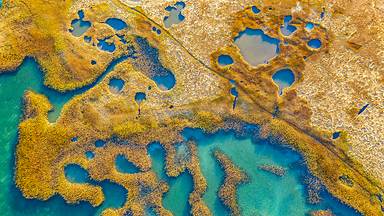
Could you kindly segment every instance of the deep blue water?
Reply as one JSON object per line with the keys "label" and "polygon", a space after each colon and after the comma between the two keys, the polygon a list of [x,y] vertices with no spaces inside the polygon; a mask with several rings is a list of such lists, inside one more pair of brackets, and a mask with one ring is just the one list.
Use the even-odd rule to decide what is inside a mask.
{"label": "deep blue water", "polygon": [[95,155],[92,151],[89,151],[85,152],[85,157],[86,155],[87,159],[91,160],[92,159],[96,156]]}
{"label": "deep blue water", "polygon": [[109,86],[111,91],[117,93],[122,91],[124,87],[125,83],[125,81],[121,79],[116,78],[112,78],[109,82]]}
{"label": "deep blue water", "polygon": [[279,89],[279,95],[282,95],[284,89],[290,87],[295,81],[295,76],[291,69],[283,69],[274,73],[272,77],[273,81],[278,85]]}
{"label": "deep blue water", "polygon": [[245,60],[252,66],[257,66],[260,64],[265,64],[279,53],[280,40],[271,37],[267,35],[260,29],[256,29],[246,28],[244,31],[240,32],[238,36],[233,39],[235,43],[240,50],[240,52]]}
{"label": "deep blue water", "polygon": [[84,36],[84,40],[86,43],[90,43],[92,39],[92,37],[88,36]]}
{"label": "deep blue water", "polygon": [[107,24],[112,27],[115,31],[119,31],[124,29],[128,27],[128,25],[123,20],[116,18],[108,18],[106,21]]}
{"label": "deep blue water", "polygon": [[146,94],[142,92],[137,92],[135,95],[135,101],[139,104],[144,100],[146,100]]}
{"label": "deep blue water", "polygon": [[339,138],[341,133],[342,132],[335,132],[332,134],[332,138],[335,139]]}
{"label": "deep blue water", "polygon": [[320,48],[322,44],[320,40],[318,39],[310,39],[312,40],[308,41],[308,43],[307,43],[309,47],[316,49],[319,49]]}
{"label": "deep blue water", "polygon": [[358,114],[359,115],[361,114],[368,108],[369,104],[364,105],[359,111]]}
{"label": "deep blue water", "polygon": [[252,12],[256,14],[260,13],[260,8],[259,10],[256,6],[252,6],[251,8]]}
{"label": "deep blue water", "polygon": [[234,61],[233,60],[231,56],[227,55],[220,55],[218,58],[218,62],[221,66],[225,66],[233,64]]}
{"label": "deep blue water", "polygon": [[147,39],[140,37],[136,37],[136,41],[140,48],[139,52],[140,54],[136,61],[135,60],[134,65],[140,69],[143,73],[153,80],[160,89],[165,90],[169,90],[174,87],[176,83],[176,79],[173,73],[168,69],[163,66],[159,59],[159,52],[157,48],[152,47],[149,43]]}
{"label": "deep blue water", "polygon": [[117,155],[116,159],[115,160],[115,165],[118,172],[131,174],[136,173],[140,171],[133,163],[128,160],[127,159],[124,155]]}
{"label": "deep blue water", "polygon": [[116,47],[114,43],[112,42],[108,42],[106,41],[110,38],[106,38],[102,39],[98,39],[98,42],[97,47],[102,50],[104,51],[111,52],[111,53],[115,51],[116,49]]}
{"label": "deep blue water", "polygon": [[101,140],[96,140],[95,143],[95,147],[100,148],[105,146],[106,142],[107,141]]}

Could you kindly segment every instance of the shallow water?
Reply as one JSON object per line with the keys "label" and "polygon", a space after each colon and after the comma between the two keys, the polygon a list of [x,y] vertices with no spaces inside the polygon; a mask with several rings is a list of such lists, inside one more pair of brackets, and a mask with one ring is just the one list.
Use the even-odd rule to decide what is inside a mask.
{"label": "shallow water", "polygon": [[168,6],[164,9],[169,12],[169,15],[164,17],[164,25],[166,28],[170,28],[172,25],[176,25],[182,22],[185,18],[185,17],[186,16],[182,15],[182,11],[185,7],[186,6],[185,3],[180,1],[181,2],[176,2],[174,6]]}
{"label": "shallow water", "polygon": [[234,39],[235,44],[238,46],[243,57],[247,62],[253,66],[256,66],[260,64],[265,64],[279,53],[279,49],[280,41],[265,34],[262,30],[258,29],[254,29],[246,28],[246,30],[240,32],[238,36]]}
{"label": "shallow water", "polygon": [[182,173],[181,175],[175,178],[167,176],[164,169],[165,163],[165,151],[159,143],[154,143],[147,148],[152,160],[152,170],[157,174],[158,178],[168,183],[170,188],[168,192],[164,195],[163,199],[163,203],[164,207],[170,211],[176,216],[184,216],[189,215],[190,207],[188,201],[189,195],[193,190],[193,180],[191,175],[187,172]]}
{"label": "shallow water", "polygon": [[[310,175],[300,154],[289,148],[268,140],[260,140],[256,137],[238,137],[232,132],[222,132],[212,135],[205,135],[199,130],[183,132],[185,139],[197,139],[200,162],[200,166],[207,181],[208,187],[207,193],[204,195],[204,199],[209,207],[213,210],[213,215],[228,215],[228,212],[218,199],[216,195],[223,178],[224,173],[217,162],[211,154],[215,149],[219,149],[229,156],[235,165],[236,165],[246,172],[250,179],[249,182],[239,186],[237,193],[239,205],[243,215],[262,215],[277,216],[284,215],[289,216],[304,215],[312,210],[325,209],[330,209],[337,215],[343,215],[347,216],[358,215],[354,210],[344,205],[339,201],[334,198],[323,188],[320,193],[323,200],[320,204],[314,205],[309,204],[306,200],[306,187],[303,182],[304,178]],[[259,169],[258,166],[267,164],[280,166],[288,170],[282,178],[273,174]]]}
{"label": "shallow water", "polygon": [[279,88],[279,95],[282,95],[284,89],[290,87],[295,81],[295,76],[293,72],[289,69],[282,69],[273,74],[272,78],[273,80]]}
{"label": "shallow water", "polygon": [[75,164],[69,164],[64,167],[64,172],[67,179],[69,181],[73,183],[85,183],[89,182],[89,175],[87,171],[79,165]]}
{"label": "shallow water", "polygon": [[117,155],[116,159],[115,160],[115,165],[116,169],[118,172],[131,174],[136,173],[140,171],[133,163],[128,160],[127,159],[124,155]]}
{"label": "shallow water", "polygon": [[147,39],[141,37],[137,37],[136,41],[140,48],[139,52],[141,55],[134,61],[134,65],[146,75],[150,78],[155,82],[159,89],[164,90],[169,90],[174,87],[176,83],[176,79],[173,73],[168,69],[163,66],[160,60],[159,53],[157,48],[151,46]]}
{"label": "shallow water", "polygon": [[292,21],[292,16],[285,16],[284,19],[284,23],[282,27],[281,25],[280,31],[281,29],[281,33],[285,36],[289,36],[293,34],[297,29],[295,26],[291,25],[290,26],[291,19]]}
{"label": "shallow water", "polygon": [[84,19],[84,13],[81,9],[78,13],[79,19],[74,19],[71,23],[72,29],[68,30],[72,33],[73,36],[78,37],[82,36],[91,26],[91,22],[82,20]]}

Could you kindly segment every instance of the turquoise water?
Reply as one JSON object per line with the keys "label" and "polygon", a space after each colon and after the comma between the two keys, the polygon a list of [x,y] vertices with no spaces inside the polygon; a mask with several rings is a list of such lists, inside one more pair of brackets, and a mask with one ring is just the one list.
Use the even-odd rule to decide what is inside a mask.
{"label": "turquoise water", "polygon": [[306,22],[305,28],[307,31],[311,31],[314,27],[314,24],[312,22],[308,22],[307,24]]}
{"label": "turquoise water", "polygon": [[115,166],[118,172],[131,174],[136,173],[140,171],[133,163],[128,160],[127,159],[124,155],[118,155],[115,160]]}
{"label": "turquoise water", "polygon": [[279,53],[279,46],[280,42],[278,39],[270,37],[261,30],[257,29],[246,28],[244,31],[240,32],[238,36],[233,39],[235,43],[240,50],[240,52],[245,60],[252,66],[257,66],[260,64],[265,64]]}
{"label": "turquoise water", "polygon": [[[280,216],[280,215],[291,216],[304,215],[312,210],[325,209],[330,209],[337,215],[343,215],[347,216],[358,215],[354,210],[344,205],[339,201],[333,198],[323,187],[320,193],[322,200],[320,204],[314,205],[309,204],[306,200],[306,186],[303,182],[304,178],[310,175],[300,154],[289,148],[269,140],[260,140],[256,137],[249,136],[239,137],[233,132],[220,132],[213,135],[205,135],[199,130],[192,130],[190,129],[183,132],[185,139],[193,139],[197,141],[200,161],[200,166],[209,186],[207,192],[204,196],[204,200],[213,212],[214,215],[228,215],[228,212],[218,199],[216,195],[222,181],[224,174],[219,165],[212,155],[212,153],[215,149],[219,149],[229,156],[235,165],[245,171],[250,178],[250,182],[240,186],[237,193],[239,205],[243,215],[259,215]],[[278,165],[288,170],[283,177],[279,177],[271,173],[258,169],[258,166],[267,164],[270,165]]]}
{"label": "turquoise water", "polygon": [[[204,196],[208,206],[212,208],[215,215],[224,215],[228,212],[217,198],[216,193],[223,178],[223,172],[217,163],[213,160],[211,152],[213,148],[219,148],[231,158],[235,164],[245,170],[251,178],[251,183],[240,186],[238,193],[240,206],[245,215],[253,213],[258,214],[278,215],[284,211],[292,211],[298,214],[304,213],[311,209],[320,209],[330,208],[338,215],[356,215],[351,209],[346,207],[323,190],[322,194],[323,200],[319,205],[308,205],[305,200],[305,186],[302,182],[303,176],[307,174],[307,170],[303,164],[301,156],[290,149],[258,140],[253,141],[249,138],[238,138],[232,133],[221,132],[215,135],[206,135],[198,131],[190,130],[185,130],[183,134],[187,139],[192,137],[198,141],[198,148],[202,171],[207,180],[209,188]],[[106,194],[106,201],[100,208],[93,208],[87,203],[83,202],[77,205],[67,205],[60,196],[55,196],[47,201],[29,200],[25,199],[13,183],[13,170],[15,145],[17,141],[17,127],[22,114],[22,97],[25,90],[30,89],[47,95],[56,108],[54,112],[60,113],[59,105],[64,104],[73,96],[87,90],[89,86],[78,91],[62,94],[44,87],[42,83],[42,75],[36,62],[32,58],[27,58],[15,73],[0,74],[0,126],[0,140],[1,144],[0,175],[0,211],[5,215],[65,215],[69,212],[73,215],[93,215],[108,207],[120,207],[125,200],[127,191],[117,184],[106,182],[96,183],[102,186]],[[193,188],[192,176],[187,171],[175,178],[167,177],[164,172],[164,151],[161,146],[155,144],[150,146],[150,153],[153,163],[153,169],[163,181],[167,181],[170,185],[170,191],[164,195],[163,205],[177,215],[187,215],[190,209],[188,202],[188,197]],[[288,169],[286,176],[278,177],[257,169],[257,165],[267,163],[283,166]],[[183,148],[179,148],[179,152],[184,153]]]}
{"label": "turquoise water", "polygon": [[163,199],[163,203],[164,207],[172,212],[176,216],[180,216],[189,215],[190,207],[188,201],[189,195],[193,190],[193,180],[191,175],[187,172],[182,173],[182,174],[175,178],[167,176],[164,169],[165,163],[165,151],[159,143],[154,143],[147,148],[152,160],[152,170],[157,174],[158,178],[168,183],[170,188],[168,192],[164,195]]}
{"label": "turquoise water", "polygon": [[95,153],[92,152],[92,151],[89,151],[85,152],[85,154],[86,158],[90,160],[94,158],[95,157]]}
{"label": "turquoise water", "polygon": [[123,20],[116,18],[108,18],[106,21],[107,24],[112,27],[115,31],[119,31],[124,29],[128,27],[128,26]]}
{"label": "turquoise water", "polygon": [[67,180],[73,183],[86,183],[90,180],[88,172],[83,168],[79,165],[75,164],[69,164],[64,167],[64,172]]}
{"label": "turquoise water", "polygon": [[234,61],[233,60],[231,56],[227,55],[220,55],[218,58],[218,62],[221,66],[225,66],[233,64]]}
{"label": "turquoise water", "polygon": [[282,95],[284,89],[290,87],[295,81],[295,76],[291,69],[283,69],[274,73],[272,77],[273,81],[278,85],[279,89],[279,95]]}

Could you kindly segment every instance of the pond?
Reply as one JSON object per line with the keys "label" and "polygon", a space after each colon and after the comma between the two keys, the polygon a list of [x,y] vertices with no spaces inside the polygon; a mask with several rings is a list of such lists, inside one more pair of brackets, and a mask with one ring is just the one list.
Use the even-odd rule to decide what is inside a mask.
{"label": "pond", "polygon": [[115,166],[117,171],[121,173],[131,174],[139,172],[140,170],[131,162],[123,155],[119,154],[121,155],[117,155],[117,156],[115,159]]}
{"label": "pond", "polygon": [[185,7],[186,5],[184,2],[180,1],[174,4],[174,6],[168,6],[164,9],[169,12],[169,15],[164,17],[164,25],[166,28],[170,28],[172,25],[176,25],[184,21],[185,17],[186,16],[182,15],[182,11]]}
{"label": "pond", "polygon": [[84,13],[81,9],[78,13],[79,19],[76,19],[72,20],[71,25],[72,29],[68,30],[72,33],[73,36],[78,37],[82,36],[91,26],[91,22],[87,21],[84,21]]}
{"label": "pond", "polygon": [[279,88],[279,95],[282,95],[284,89],[290,87],[295,81],[295,76],[291,69],[282,69],[280,70],[279,70],[273,74],[272,78],[275,83]]}
{"label": "pond", "polygon": [[64,172],[67,179],[69,181],[73,183],[78,183],[82,184],[86,183],[90,181],[88,172],[83,168],[79,165],[75,164],[69,164],[64,167]]}
{"label": "pond", "polygon": [[235,44],[240,50],[240,52],[245,60],[252,66],[256,67],[260,64],[266,64],[279,53],[279,48],[280,40],[271,37],[267,35],[260,29],[256,29],[246,28],[244,31],[240,32],[238,36],[234,40]]}
{"label": "pond", "polygon": [[291,25],[290,24],[292,20],[292,16],[288,15],[290,16],[285,16],[284,19],[284,23],[281,27],[280,29],[281,33],[285,36],[289,36],[293,34],[297,29],[295,26]]}
{"label": "pond", "polygon": [[218,58],[218,62],[220,66],[227,66],[233,64],[234,61],[233,60],[231,56],[227,55],[223,55],[225,54],[221,55]]}
{"label": "pond", "polygon": [[123,90],[125,83],[125,81],[121,79],[116,78],[112,78],[111,80],[110,78],[109,84],[109,88],[112,93],[119,93]]}
{"label": "pond", "polygon": [[318,39],[311,39],[307,44],[310,48],[317,49],[321,48],[322,44],[320,40]]}
{"label": "pond", "polygon": [[157,48],[151,46],[147,39],[141,37],[137,37],[136,42],[140,48],[138,51],[141,54],[137,58],[133,63],[139,70],[155,82],[159,89],[164,90],[169,90],[174,87],[176,83],[176,79],[173,73],[168,69],[163,66],[159,58],[159,52]]}
{"label": "pond", "polygon": [[123,20],[116,18],[109,18],[104,22],[110,26],[116,31],[119,31],[124,29],[128,27],[128,26]]}

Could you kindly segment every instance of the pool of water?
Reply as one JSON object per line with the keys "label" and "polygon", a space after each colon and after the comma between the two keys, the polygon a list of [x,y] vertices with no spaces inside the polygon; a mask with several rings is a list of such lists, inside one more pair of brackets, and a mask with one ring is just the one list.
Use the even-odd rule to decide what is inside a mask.
{"label": "pool of water", "polygon": [[291,69],[283,69],[278,71],[273,74],[272,78],[275,83],[279,88],[279,95],[282,95],[284,89],[290,87],[295,81],[295,76]]}
{"label": "pool of water", "polygon": [[116,18],[109,18],[104,22],[110,26],[116,31],[119,31],[124,29],[128,27],[128,26],[123,20]]}
{"label": "pool of water", "polygon": [[73,183],[78,183],[82,184],[86,183],[90,181],[88,172],[83,168],[79,165],[75,164],[69,164],[64,167],[64,172],[67,179],[69,181]]}
{"label": "pool of water", "polygon": [[135,95],[135,99],[136,103],[140,104],[142,101],[146,100],[146,94],[142,92],[137,92]]}
{"label": "pool of water", "polygon": [[361,114],[368,108],[369,104],[364,105],[359,111],[358,114],[359,115]]}
{"label": "pool of water", "polygon": [[102,140],[99,140],[95,141],[95,147],[100,148],[105,146],[106,142],[107,141]]}
{"label": "pool of water", "polygon": [[176,25],[184,21],[185,17],[182,13],[182,11],[185,7],[187,5],[183,2],[181,1],[174,3],[174,6],[168,6],[164,9],[169,12],[169,15],[164,17],[164,25],[166,28],[170,28],[172,25]]}
{"label": "pool of water", "polygon": [[261,12],[260,9],[259,10],[256,6],[252,6],[251,9],[254,14],[257,14]]}
{"label": "pool of water", "polygon": [[127,159],[124,155],[117,155],[116,159],[115,160],[115,165],[116,169],[118,172],[131,174],[136,173],[140,171],[133,163],[128,160]]}
{"label": "pool of water", "polygon": [[[211,135],[204,134],[201,130],[190,129],[182,133],[186,140],[193,139],[197,141],[201,169],[207,181],[208,189],[203,198],[212,211],[214,215],[229,215],[228,211],[222,204],[217,196],[217,192],[224,178],[224,174],[218,163],[211,154],[214,150],[219,149],[232,159],[234,164],[246,172],[250,179],[249,182],[239,186],[237,193],[239,205],[243,215],[262,215],[277,216],[284,215],[288,216],[305,215],[311,210],[330,209],[337,215],[343,215],[347,216],[358,215],[355,211],[331,196],[323,187],[320,192],[322,200],[319,204],[313,205],[307,202],[306,186],[303,181],[306,177],[311,176],[305,165],[304,161],[300,154],[288,147],[270,140],[262,140],[255,136],[246,135],[241,137],[232,132],[221,132]],[[260,169],[257,167],[265,164],[281,166],[287,170],[285,175],[280,177]],[[251,131],[257,131],[257,127],[249,127]]]}
{"label": "pool of water", "polygon": [[94,152],[90,151],[89,151],[85,152],[85,154],[86,158],[90,160],[94,158],[95,156]]}
{"label": "pool of water", "polygon": [[284,18],[284,22],[283,26],[281,26],[280,30],[283,35],[285,36],[289,36],[293,34],[297,29],[295,26],[291,25],[290,24],[292,20],[292,16],[288,15],[290,16],[285,16]]}
{"label": "pool of water", "polygon": [[124,87],[125,83],[125,81],[121,79],[116,78],[112,78],[109,82],[109,87],[111,92],[116,93],[118,93],[122,91]]}
{"label": "pool of water", "polygon": [[91,26],[91,22],[87,21],[84,21],[84,13],[81,9],[78,13],[79,19],[76,19],[72,20],[71,25],[72,29],[68,30],[72,33],[73,36],[78,37],[82,36]]}
{"label": "pool of water", "polygon": [[260,64],[265,64],[279,53],[279,49],[280,41],[267,35],[260,29],[256,29],[246,28],[244,31],[240,32],[238,36],[234,38],[235,43],[240,50],[240,52],[245,60],[252,66],[257,66]]}
{"label": "pool of water", "polygon": [[227,55],[220,55],[218,58],[218,63],[222,66],[227,66],[233,64],[234,61],[233,60],[231,56]]}
{"label": "pool of water", "polygon": [[237,89],[237,87],[235,86],[231,88],[230,91],[231,95],[234,96],[233,107],[233,109],[235,109],[237,102],[238,97],[239,95]]}
{"label": "pool of water", "polygon": [[108,208],[112,208],[115,209],[123,207],[126,201],[128,192],[124,187],[118,184],[114,183],[110,181],[104,181],[98,184],[102,187],[105,199],[101,206],[97,207],[97,212],[93,215],[101,215],[102,211]]}
{"label": "pool of water", "polygon": [[136,42],[140,48],[139,53],[141,54],[136,60],[133,64],[137,67],[146,75],[154,81],[158,87],[162,90],[169,90],[174,87],[176,83],[176,79],[173,73],[168,69],[163,66],[159,59],[159,52],[157,48],[152,47],[149,43],[147,39],[141,37],[137,37]]}
{"label": "pool of water", "polygon": [[310,39],[312,40],[308,41],[307,45],[310,47],[314,49],[318,49],[321,48],[322,45],[321,40],[317,39]]}
{"label": "pool of water", "polygon": [[307,31],[311,31],[314,27],[314,24],[312,22],[308,22],[307,24],[306,22],[305,28]]}
{"label": "pool of water", "polygon": [[110,38],[105,38],[103,39],[98,39],[98,42],[97,47],[101,50],[106,51],[111,53],[115,51],[116,49],[116,47],[114,43],[112,42],[108,42],[106,41]]}
{"label": "pool of water", "polygon": [[168,192],[164,195],[163,199],[163,203],[164,207],[170,211],[176,216],[185,216],[189,215],[190,210],[190,206],[188,202],[189,195],[193,190],[193,180],[191,175],[187,172],[182,173],[182,174],[175,178],[167,176],[164,169],[165,163],[165,151],[159,143],[154,143],[148,146],[148,151],[150,156],[152,160],[152,170],[157,174],[158,178],[168,183],[170,188]]}

